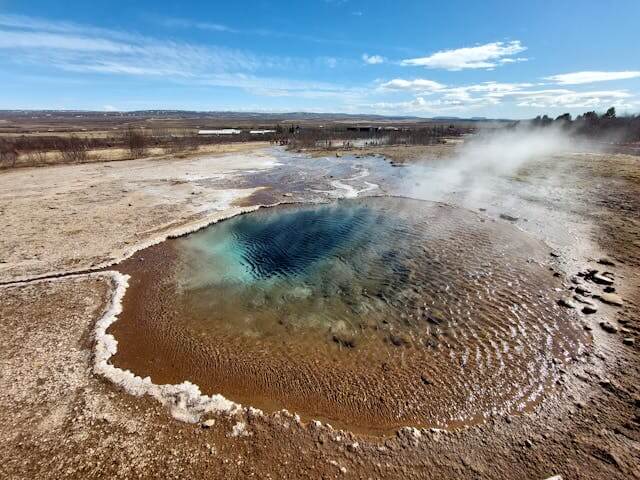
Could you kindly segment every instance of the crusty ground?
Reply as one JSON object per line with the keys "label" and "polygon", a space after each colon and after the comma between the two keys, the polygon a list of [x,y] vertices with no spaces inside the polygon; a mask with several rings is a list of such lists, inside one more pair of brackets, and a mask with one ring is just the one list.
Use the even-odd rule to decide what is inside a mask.
{"label": "crusty ground", "polygon": [[[177,422],[154,400],[129,396],[91,373],[92,328],[110,300],[110,284],[104,279],[79,276],[0,287],[0,478],[362,478],[546,478],[560,473],[564,478],[640,478],[640,364],[637,351],[640,338],[640,263],[637,222],[640,209],[640,168],[635,157],[615,156],[587,157],[573,173],[585,193],[582,206],[576,213],[599,223],[593,239],[617,265],[605,268],[616,275],[616,287],[625,300],[623,308],[600,309],[619,330],[616,334],[605,333],[598,325],[600,314],[584,319],[593,330],[595,349],[562,376],[557,395],[527,415],[496,418],[485,425],[451,433],[404,430],[388,438],[366,437],[298,423],[287,415],[265,418],[217,418],[211,428]],[[3,233],[0,245],[3,281],[85,267],[125,251],[125,245],[143,241],[203,216],[192,203],[191,184],[171,184],[185,168],[210,172],[212,159],[169,162],[123,162],[117,174],[106,173],[104,165],[60,167],[0,174],[0,204]],[[56,205],[57,197],[62,197],[64,208],[47,208]],[[583,266],[604,269],[593,260]],[[133,184],[143,191],[126,192]],[[623,344],[623,337],[636,342],[632,345]],[[202,195],[216,195],[211,188]]]}
{"label": "crusty ground", "polygon": [[395,164],[401,164],[419,160],[421,161],[428,160],[442,159],[451,155],[458,143],[454,141],[448,141],[448,143],[432,145],[386,145],[341,149],[305,149],[304,152],[315,157],[319,157],[341,155],[353,155],[357,156],[378,155],[383,156],[391,161]]}
{"label": "crusty ground", "polygon": [[216,176],[227,177],[230,187],[236,174],[268,167],[274,159],[264,151],[255,149],[255,144],[240,150],[237,145],[229,145],[227,150],[221,150],[216,153],[186,159],[166,158],[18,169],[0,172],[0,261],[0,282],[50,274],[62,271],[87,269],[120,258],[136,244],[160,238],[168,232],[205,220],[211,220],[229,207],[233,200],[250,195],[257,189],[222,189],[214,183]]}

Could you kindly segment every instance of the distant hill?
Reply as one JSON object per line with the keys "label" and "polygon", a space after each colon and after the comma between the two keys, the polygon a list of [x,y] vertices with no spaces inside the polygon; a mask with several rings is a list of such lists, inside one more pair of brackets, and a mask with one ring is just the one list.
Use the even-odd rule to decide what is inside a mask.
{"label": "distant hill", "polygon": [[373,122],[377,123],[392,122],[433,122],[452,121],[458,122],[497,121],[506,121],[499,119],[489,119],[482,117],[463,118],[442,116],[429,118],[414,116],[363,114],[329,113],[297,112],[272,113],[262,112],[210,111],[164,110],[114,111],[113,112],[99,111],[68,110],[0,110],[0,118],[14,118],[18,117],[27,118],[41,117],[58,118],[81,118],[85,117],[96,118],[167,119],[206,119],[238,121],[285,122],[303,122],[307,121],[320,122]]}

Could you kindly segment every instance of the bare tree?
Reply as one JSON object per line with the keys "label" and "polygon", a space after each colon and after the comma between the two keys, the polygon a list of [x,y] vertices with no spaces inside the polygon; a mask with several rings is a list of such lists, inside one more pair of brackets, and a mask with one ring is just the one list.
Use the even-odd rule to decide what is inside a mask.
{"label": "bare tree", "polygon": [[57,144],[57,148],[60,152],[63,161],[69,163],[86,161],[88,157],[88,146],[85,140],[74,135],[69,136],[71,137],[58,139]]}
{"label": "bare tree", "polygon": [[0,166],[5,168],[10,167],[15,167],[16,162],[18,157],[18,153],[15,149],[3,148],[0,151]]}
{"label": "bare tree", "polygon": [[147,146],[147,136],[145,132],[141,129],[136,129],[130,126],[125,133],[125,142],[133,158],[137,158],[142,157],[145,153]]}
{"label": "bare tree", "polygon": [[39,165],[43,165],[47,163],[47,151],[32,151],[27,154],[27,161],[30,165],[34,166]]}

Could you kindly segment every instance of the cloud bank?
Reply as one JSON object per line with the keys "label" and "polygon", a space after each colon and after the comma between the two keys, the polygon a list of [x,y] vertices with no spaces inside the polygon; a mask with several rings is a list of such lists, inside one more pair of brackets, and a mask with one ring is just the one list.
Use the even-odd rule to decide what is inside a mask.
{"label": "cloud bank", "polygon": [[501,64],[512,63],[526,60],[523,58],[509,58],[526,50],[519,40],[508,42],[496,42],[470,47],[455,49],[438,51],[429,56],[406,59],[401,61],[401,64],[405,66],[420,66],[433,69],[444,69],[452,71],[457,71],[465,69],[492,69]]}
{"label": "cloud bank", "polygon": [[560,74],[546,77],[544,78],[562,85],[570,85],[583,84],[606,81],[629,79],[640,77],[640,71],[617,71],[612,72],[600,71],[582,71],[564,74]]}

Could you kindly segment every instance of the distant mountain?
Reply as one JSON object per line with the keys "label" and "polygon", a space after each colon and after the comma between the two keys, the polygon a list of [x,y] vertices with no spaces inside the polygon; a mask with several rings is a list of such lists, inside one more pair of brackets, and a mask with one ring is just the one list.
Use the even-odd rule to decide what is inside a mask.
{"label": "distant mountain", "polygon": [[491,121],[485,117],[464,118],[451,116],[439,116],[430,118],[415,116],[335,113],[293,112],[274,113],[264,112],[211,111],[163,110],[113,111],[52,110],[0,110],[0,117],[28,117],[39,116],[68,118],[97,117],[105,118],[170,119],[209,119],[247,121],[251,120],[269,122],[303,121],[350,122],[426,122],[433,121],[437,122],[448,121]]}

